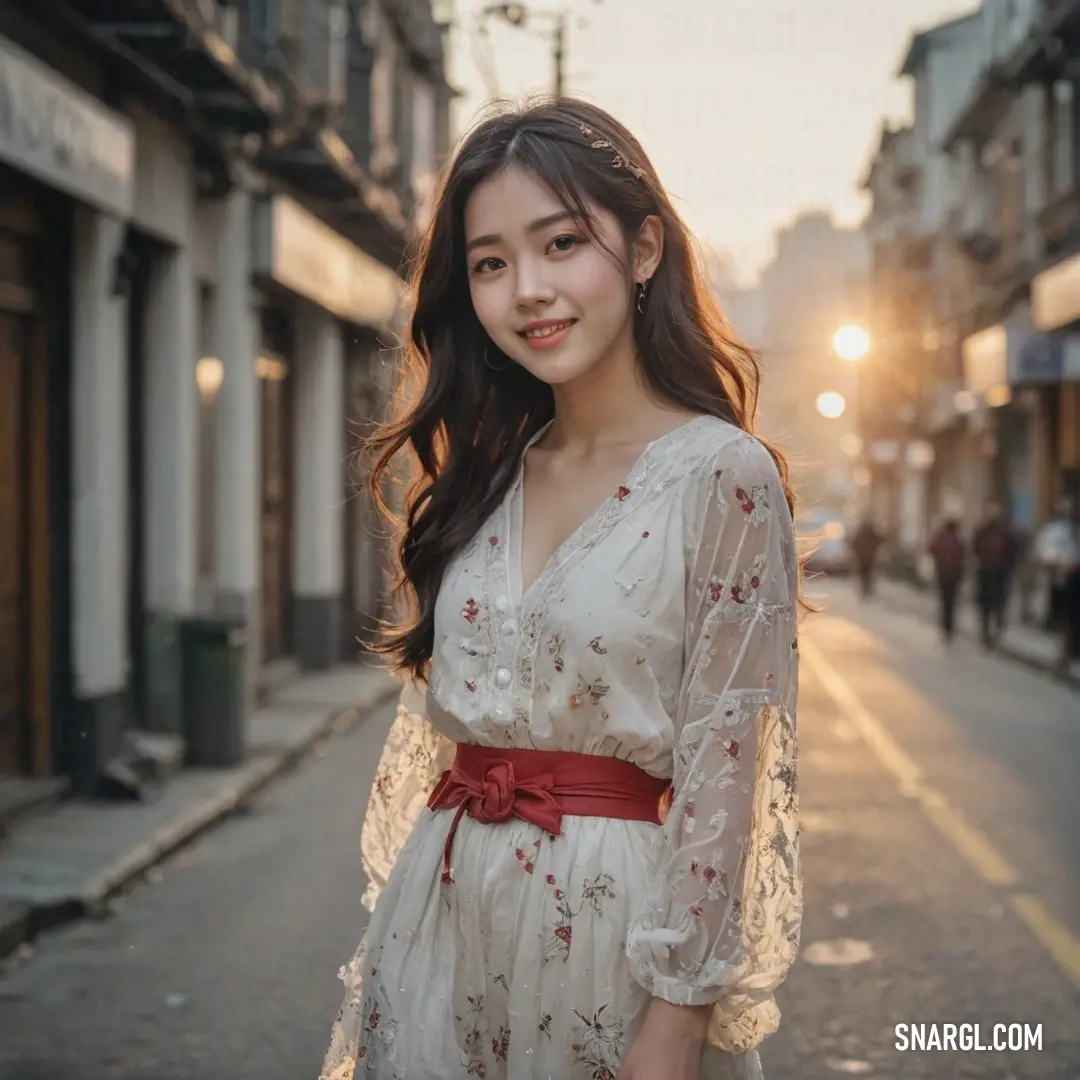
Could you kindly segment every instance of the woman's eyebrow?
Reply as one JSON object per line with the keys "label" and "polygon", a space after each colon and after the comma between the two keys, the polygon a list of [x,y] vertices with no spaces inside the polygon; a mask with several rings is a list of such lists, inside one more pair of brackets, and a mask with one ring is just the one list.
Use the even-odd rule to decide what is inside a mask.
{"label": "woman's eyebrow", "polygon": [[[526,233],[534,233],[560,221],[574,219],[575,215],[565,209],[534,220],[526,226]],[[499,243],[503,238],[498,234],[485,234],[468,241],[466,245],[466,254],[479,247],[493,245]]]}

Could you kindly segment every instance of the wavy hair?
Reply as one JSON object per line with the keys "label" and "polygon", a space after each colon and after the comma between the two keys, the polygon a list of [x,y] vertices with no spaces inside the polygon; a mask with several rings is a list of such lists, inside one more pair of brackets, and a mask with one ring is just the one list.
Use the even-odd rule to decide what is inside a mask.
{"label": "wavy hair", "polygon": [[[650,283],[645,313],[634,312],[633,338],[644,378],[656,396],[694,412],[713,415],[753,434],[760,379],[758,359],[737,337],[708,290],[691,234],[679,216],[639,142],[619,122],[593,104],[566,97],[529,102],[519,107],[500,105],[465,136],[441,175],[430,222],[410,274],[411,317],[402,347],[397,418],[379,429],[367,445],[375,459],[369,479],[373,498],[385,515],[395,517],[384,495],[401,451],[410,452],[413,468],[400,525],[398,591],[404,589],[410,611],[399,621],[386,623],[372,650],[390,657],[399,671],[424,680],[433,651],[435,603],[447,566],[503,500],[515,477],[526,443],[555,413],[552,388],[504,356],[479,323],[471,302],[465,250],[464,216],[467,199],[480,182],[513,165],[541,180],[586,227],[592,219],[588,204],[604,208],[618,219],[629,249],[646,217],[656,216],[663,225],[663,257]],[[771,447],[792,512],[795,502],[783,456]]]}

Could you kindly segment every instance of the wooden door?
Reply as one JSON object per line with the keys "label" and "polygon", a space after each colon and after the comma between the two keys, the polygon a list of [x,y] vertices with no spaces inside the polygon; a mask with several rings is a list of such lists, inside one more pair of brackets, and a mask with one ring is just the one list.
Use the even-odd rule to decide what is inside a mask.
{"label": "wooden door", "polygon": [[28,715],[27,674],[28,661],[27,506],[27,431],[26,416],[27,386],[24,324],[17,316],[0,312],[0,776],[25,772],[28,747],[27,728]]}
{"label": "wooden door", "polygon": [[269,662],[287,655],[290,650],[291,550],[290,519],[291,430],[287,370],[281,361],[268,361],[260,379],[262,399],[262,515],[261,524],[262,558],[262,662]]}

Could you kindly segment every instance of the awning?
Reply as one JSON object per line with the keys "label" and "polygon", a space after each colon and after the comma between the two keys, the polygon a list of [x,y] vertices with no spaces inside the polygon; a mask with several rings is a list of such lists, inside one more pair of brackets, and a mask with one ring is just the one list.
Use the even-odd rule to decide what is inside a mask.
{"label": "awning", "polygon": [[328,214],[347,232],[384,261],[395,265],[401,261],[411,226],[393,190],[376,183],[356,159],[351,149],[334,130],[325,130],[303,133],[290,143],[281,147],[267,146],[258,159],[259,166],[295,190],[303,191],[312,203],[325,204]]}
{"label": "awning", "polygon": [[347,321],[379,330],[391,329],[397,324],[404,297],[404,284],[397,274],[289,197],[277,196],[256,205],[254,271]]}
{"label": "awning", "polygon": [[97,208],[123,218],[130,215],[134,196],[135,141],[131,121],[120,115],[11,42],[0,37],[0,160],[52,187]]}
{"label": "awning", "polygon": [[1035,26],[1033,33],[1023,41],[1002,66],[1004,78],[1015,88],[1060,73],[1064,65],[1080,56],[1080,6],[1070,0],[1043,14]]}
{"label": "awning", "polygon": [[216,4],[207,6],[194,0],[70,0],[66,3],[45,0],[53,10],[60,9],[67,14],[67,21],[101,47],[158,81],[169,81],[176,96],[186,101],[212,125],[249,132],[266,130],[284,108],[282,93],[262,76],[255,66],[244,62],[227,43],[216,20],[209,15],[218,10]]}
{"label": "awning", "polygon": [[988,68],[978,81],[970,98],[947,132],[941,143],[941,148],[948,153],[961,139],[969,139],[980,145],[990,140],[1014,103],[1016,90],[1005,78],[1000,67],[996,65]]}

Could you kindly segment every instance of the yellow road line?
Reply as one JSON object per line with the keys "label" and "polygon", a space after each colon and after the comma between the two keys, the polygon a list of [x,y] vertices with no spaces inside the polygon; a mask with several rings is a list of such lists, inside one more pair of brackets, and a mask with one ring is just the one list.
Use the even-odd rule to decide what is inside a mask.
{"label": "yellow road line", "polygon": [[[800,652],[843,714],[852,724],[883,765],[897,780],[901,793],[917,802],[926,816],[983,880],[994,886],[1014,887],[1020,884],[1019,874],[981,831],[965,820],[962,814],[939,792],[926,783],[920,766],[893,738],[878,718],[861,700],[850,685],[818,648],[803,638],[800,642]],[[1080,942],[1049,911],[1036,897],[1024,893],[1014,893],[1009,898],[1018,915],[1075,985],[1080,989]]]}
{"label": "yellow road line", "polygon": [[1076,985],[1080,988],[1080,943],[1049,911],[1039,899],[1029,894],[1017,893],[1010,896],[1010,900],[1017,913],[1031,931],[1042,943]]}

